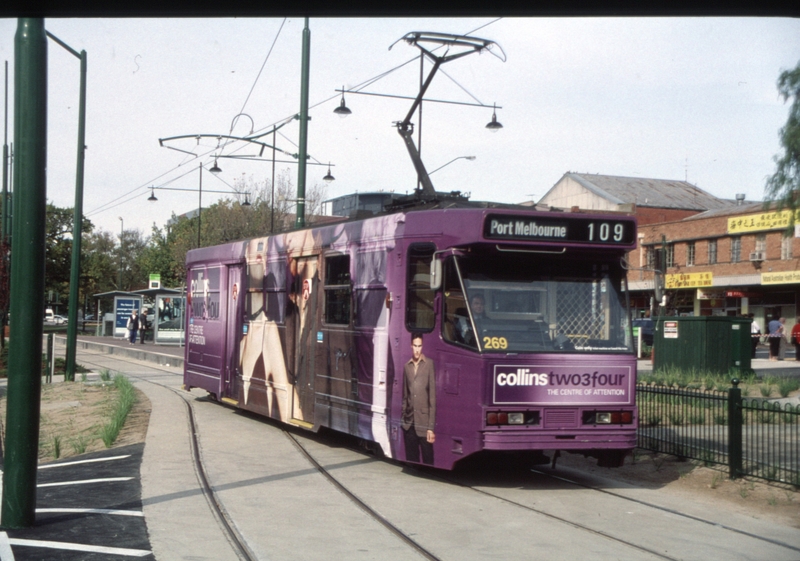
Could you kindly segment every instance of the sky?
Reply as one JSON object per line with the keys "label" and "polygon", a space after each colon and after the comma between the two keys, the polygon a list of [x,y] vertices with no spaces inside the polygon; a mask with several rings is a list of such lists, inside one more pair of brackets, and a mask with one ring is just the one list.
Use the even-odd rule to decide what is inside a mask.
{"label": "sky", "polygon": [[[730,199],[743,192],[749,201],[762,200],[766,178],[775,171],[774,157],[782,152],[778,135],[790,111],[775,87],[780,73],[800,62],[800,19],[771,18],[365,18],[311,18],[309,115],[307,188],[324,184],[327,198],[372,191],[412,192],[417,178],[404,143],[393,123],[403,120],[411,107],[411,99],[345,93],[345,102],[353,113],[344,119],[334,114],[343,89],[396,96],[417,96],[420,78],[419,49],[398,40],[413,30],[472,35],[497,42],[491,53],[473,54],[442,64],[425,97],[460,104],[423,103],[421,156],[429,172],[447,164],[430,176],[437,190],[470,193],[472,199],[514,203],[540,199],[566,172],[685,180],[716,196]],[[271,177],[272,151],[266,149],[259,162],[224,157],[256,153],[252,144],[219,145],[215,135],[246,136],[252,130],[265,132],[300,112],[302,18],[45,19],[45,28],[75,50],[87,52],[88,68],[84,213],[97,228],[118,234],[123,227],[150,235],[152,226],[163,227],[171,215],[197,210],[201,164],[207,171],[217,159],[221,174],[202,173],[203,207],[234,194],[234,190]],[[48,42],[48,201],[63,208],[74,204],[80,61],[53,41]],[[13,143],[14,48],[17,19],[0,19],[0,59],[9,65],[8,142]],[[295,120],[281,128],[275,145],[289,154],[298,153],[299,123]],[[297,166],[293,158],[278,154],[277,173],[288,174],[296,186]],[[486,130],[494,106],[503,129],[494,134]],[[207,137],[178,139],[159,144],[161,137],[211,135]],[[335,182],[323,183],[329,165]],[[147,201],[152,185],[155,189],[156,202]]]}

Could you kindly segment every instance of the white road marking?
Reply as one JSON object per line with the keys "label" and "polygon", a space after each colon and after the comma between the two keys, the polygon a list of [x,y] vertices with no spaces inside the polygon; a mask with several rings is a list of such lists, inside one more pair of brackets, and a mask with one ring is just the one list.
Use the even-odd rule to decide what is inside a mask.
{"label": "white road marking", "polygon": [[38,469],[45,469],[61,467],[65,467],[88,463],[92,463],[116,460],[124,459],[130,457],[130,455],[120,455],[122,456],[117,456],[102,458],[82,460],[77,461],[60,463],[54,464],[50,464],[38,466]]}
{"label": "white road marking", "polygon": [[9,542],[9,538],[5,532],[0,532],[0,561],[15,561],[15,558]]}
{"label": "white road marking", "polygon": [[[143,517],[143,512],[139,511],[126,510],[110,509],[86,508],[42,508],[40,509],[36,509],[36,513],[75,513],[98,514],[103,514],[127,516]],[[0,561],[4,561],[1,558]]]}
{"label": "white road marking", "polygon": [[119,477],[115,478],[105,478],[84,480],[60,482],[40,484],[37,485],[37,488],[52,487],[59,486],[88,484],[108,482],[125,481],[133,479],[133,477]]}
{"label": "white road marking", "polygon": [[9,538],[10,545],[19,546],[38,547],[63,550],[80,551],[92,553],[110,554],[137,557],[144,557],[153,553],[149,550],[145,550],[122,548],[117,548],[65,542],[45,541]]}

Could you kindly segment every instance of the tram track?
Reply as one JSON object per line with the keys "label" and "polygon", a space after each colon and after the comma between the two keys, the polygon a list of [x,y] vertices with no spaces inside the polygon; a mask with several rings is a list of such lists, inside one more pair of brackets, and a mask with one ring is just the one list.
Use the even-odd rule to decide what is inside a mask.
{"label": "tram track", "polygon": [[[234,522],[228,514],[221,501],[214,491],[208,479],[199,444],[193,404],[188,400],[186,392],[142,377],[128,374],[132,377],[168,390],[180,397],[186,406],[194,468],[204,495],[214,516],[225,532],[237,555],[244,561],[257,561],[257,556],[251,551],[244,537],[236,531]],[[333,476],[325,469],[290,431],[280,426],[281,431],[306,460],[332,485],[372,519],[388,530],[392,534],[425,559],[432,561],[440,561],[440,559],[377,512]],[[116,357],[115,360],[139,365],[138,361]],[[152,369],[174,374],[166,369],[155,366],[148,366]],[[105,365],[84,361],[86,364],[104,369]]]}
{"label": "tram track", "polygon": [[[189,428],[191,451],[195,473],[204,496],[214,517],[224,532],[236,555],[243,561],[258,561],[258,557],[252,552],[246,541],[235,528],[235,523],[228,514],[222,503],[209,482],[203,460],[201,455],[195,418],[194,406],[187,398],[188,394],[184,391],[169,386],[140,376],[128,374],[127,375],[140,381],[155,385],[168,390],[180,398],[186,407],[187,417]],[[139,365],[138,361],[117,357],[113,357],[116,361]],[[148,365],[149,368],[177,376],[174,372],[152,365]],[[90,362],[82,359],[84,363],[105,369],[105,365]],[[102,356],[99,352],[97,356]]]}
{"label": "tram track", "polygon": [[[209,483],[199,444],[194,408],[189,395],[182,390],[140,376],[128,374],[133,378],[168,389],[181,398],[186,406],[191,440],[192,453],[195,471],[210,508],[241,560],[257,560],[244,539],[237,531],[234,522]],[[598,537],[615,542],[624,547],[661,559],[676,561],[682,558],[626,539],[609,532],[554,513],[480,488],[460,480],[457,475],[411,468],[427,477],[464,488],[476,493],[544,517]],[[383,516],[333,475],[320,463],[291,429],[275,425],[306,460],[331,484],[361,510],[423,558],[438,561],[439,558]],[[622,500],[729,532],[794,552],[800,553],[800,547],[775,539],[760,535],[651,502],[635,498],[570,479],[566,477],[538,469],[530,469],[530,473],[569,485],[593,491]],[[175,372],[149,364],[147,369],[159,371],[178,376]],[[140,366],[138,361],[115,357],[116,361],[126,362]],[[351,451],[361,454],[366,453],[355,446],[350,446]],[[83,361],[90,365],[105,369],[105,365]]]}

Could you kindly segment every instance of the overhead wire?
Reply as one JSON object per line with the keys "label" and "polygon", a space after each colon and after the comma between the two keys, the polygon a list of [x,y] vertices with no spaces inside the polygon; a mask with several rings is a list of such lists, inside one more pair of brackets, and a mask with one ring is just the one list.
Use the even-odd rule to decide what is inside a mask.
{"label": "overhead wire", "polygon": [[[171,173],[190,162],[209,155],[214,152],[238,141],[227,139],[216,147],[185,161],[158,175],[149,181],[132,189],[126,193],[86,213],[86,217],[110,210],[141,196],[140,190],[145,191],[152,186],[155,181]],[[362,82],[352,87],[346,91],[358,92],[413,62],[417,61],[419,57],[415,56],[407,61]],[[269,50],[239,113],[243,113],[266,65],[270,58],[279,37],[288,19],[284,18],[274,38]],[[474,100],[481,104],[484,104],[456,80],[441,69],[445,75]],[[294,114],[259,129],[255,132],[269,131],[269,129],[296,117]],[[338,92],[310,106],[309,110],[325,104],[338,97]],[[503,18],[499,17],[464,34],[469,35],[497,22]],[[163,183],[163,185],[167,185],[195,171],[192,169]],[[299,146],[282,132],[278,130],[277,134],[295,147]],[[231,189],[232,193],[240,194],[234,187],[215,175],[220,180]],[[318,163],[323,164],[317,158],[310,155],[308,156]],[[243,149],[244,145],[236,151]],[[433,50],[444,47],[440,46]]]}

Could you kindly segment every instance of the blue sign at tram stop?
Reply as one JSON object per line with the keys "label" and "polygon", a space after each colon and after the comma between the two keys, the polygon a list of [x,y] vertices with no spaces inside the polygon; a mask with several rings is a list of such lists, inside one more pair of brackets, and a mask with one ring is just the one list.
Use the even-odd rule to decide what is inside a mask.
{"label": "blue sign at tram stop", "polygon": [[750,328],[751,322],[749,318],[721,316],[657,317],[654,333],[655,353],[653,371],[674,367],[689,370],[706,370],[723,374],[734,372],[744,374],[751,371],[751,339]]}
{"label": "blue sign at tram stop", "polygon": [[134,297],[122,297],[116,296],[114,302],[114,331],[113,336],[116,338],[125,338],[127,334],[127,323],[128,319],[131,315],[133,310],[141,311],[142,303],[142,299]]}

